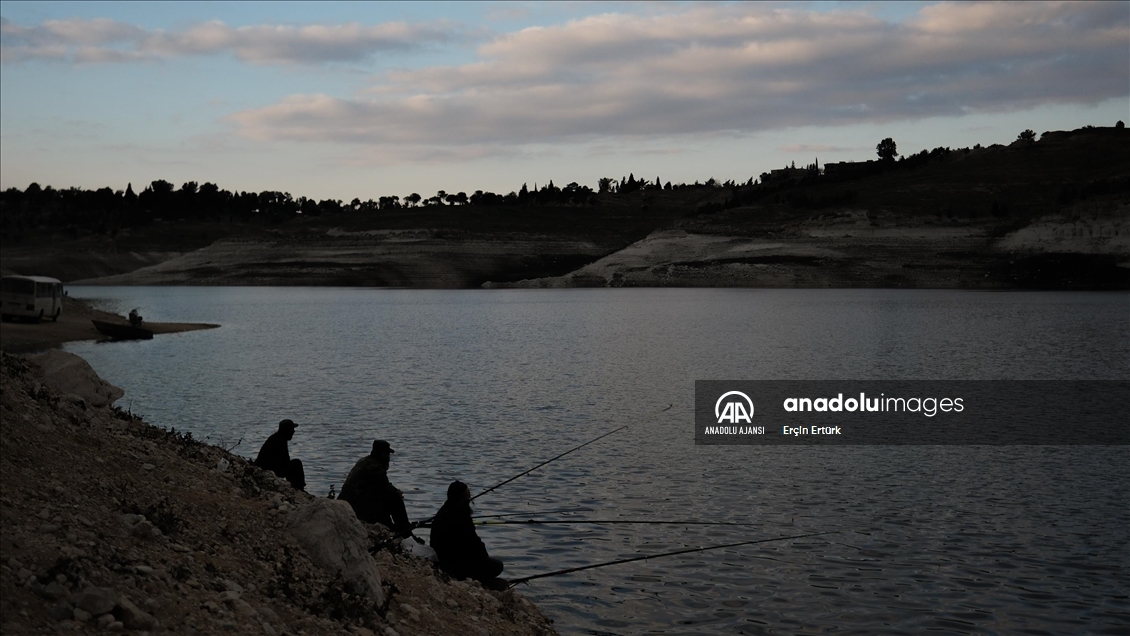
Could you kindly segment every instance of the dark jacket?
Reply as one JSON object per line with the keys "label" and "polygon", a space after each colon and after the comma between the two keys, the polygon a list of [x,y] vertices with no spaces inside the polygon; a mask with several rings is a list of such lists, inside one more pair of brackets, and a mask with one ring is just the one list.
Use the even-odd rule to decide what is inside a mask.
{"label": "dark jacket", "polygon": [[357,462],[346,478],[338,498],[351,504],[359,520],[368,523],[380,523],[390,528],[405,528],[408,524],[407,517],[404,511],[403,496],[390,482],[387,476],[388,465],[387,460],[369,455]]}
{"label": "dark jacket", "polygon": [[260,450],[258,455],[253,464],[263,469],[273,471],[278,477],[287,478],[290,462],[287,433],[278,430],[266,440]]}
{"label": "dark jacket", "polygon": [[430,543],[440,560],[441,565],[453,575],[462,576],[474,569],[476,565],[490,558],[489,554],[475,530],[469,503],[448,500],[437,513],[432,523],[430,538]]}

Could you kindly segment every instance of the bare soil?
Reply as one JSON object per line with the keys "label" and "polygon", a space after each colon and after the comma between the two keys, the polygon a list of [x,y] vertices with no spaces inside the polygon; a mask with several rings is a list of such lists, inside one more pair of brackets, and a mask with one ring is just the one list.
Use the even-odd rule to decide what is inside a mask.
{"label": "bare soil", "polygon": [[[372,607],[346,591],[340,579],[316,567],[287,529],[287,515],[312,497],[226,451],[150,425],[117,408],[90,406],[74,395],[61,395],[39,381],[34,364],[3,352],[0,364],[0,586],[0,631],[4,634],[88,633],[121,630],[143,633],[345,634],[394,636],[456,634],[554,634],[551,623],[528,601],[514,591],[491,592],[474,583],[453,581],[429,562],[402,551],[386,530],[369,527],[370,550],[378,561],[387,601],[382,607]],[[91,614],[91,594],[104,594],[112,605]]]}

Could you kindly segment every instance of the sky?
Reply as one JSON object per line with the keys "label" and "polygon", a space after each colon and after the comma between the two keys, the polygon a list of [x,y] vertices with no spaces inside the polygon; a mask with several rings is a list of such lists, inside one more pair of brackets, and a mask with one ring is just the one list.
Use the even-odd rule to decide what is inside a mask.
{"label": "sky", "polygon": [[474,3],[0,2],[0,188],[40,186],[139,189],[153,180],[211,182],[231,191],[281,190],[297,196],[342,199],[481,190],[507,193],[527,184],[576,182],[596,188],[598,178],[629,175],[675,182],[746,180],[776,167],[873,159],[877,142],[891,136],[903,155],[926,149],[1012,142],[1022,130],[1064,130],[1130,119],[1130,2],[1006,3]]}

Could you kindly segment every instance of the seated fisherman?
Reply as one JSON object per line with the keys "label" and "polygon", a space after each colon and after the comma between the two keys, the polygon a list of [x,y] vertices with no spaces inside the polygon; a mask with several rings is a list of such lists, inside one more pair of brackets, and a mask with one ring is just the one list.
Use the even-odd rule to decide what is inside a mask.
{"label": "seated fisherman", "polygon": [[263,469],[273,471],[277,476],[287,479],[297,490],[304,490],[306,484],[301,460],[290,458],[288,450],[288,441],[292,438],[297,425],[290,419],[285,419],[279,422],[278,431],[269,436],[261,448],[258,455],[253,464]]}
{"label": "seated fisherman", "polygon": [[142,324],[143,319],[139,314],[136,307],[129,312],[128,319],[132,327],[138,327]]}
{"label": "seated fisherman", "polygon": [[439,559],[441,567],[453,576],[460,579],[469,578],[482,582],[489,587],[497,589],[506,589],[507,581],[497,578],[505,566],[500,560],[490,557],[483,543],[477,535],[472,519],[470,503],[471,497],[470,490],[463,482],[455,481],[448,488],[446,501],[434,518],[431,529],[430,542]]}
{"label": "seated fisherman", "polygon": [[349,502],[360,521],[367,523],[379,523],[391,529],[397,534],[403,536],[411,536],[411,528],[406,511],[402,493],[391,484],[387,475],[390,462],[390,455],[395,452],[386,440],[374,440],[371,454],[360,459],[349,473],[337,498]]}

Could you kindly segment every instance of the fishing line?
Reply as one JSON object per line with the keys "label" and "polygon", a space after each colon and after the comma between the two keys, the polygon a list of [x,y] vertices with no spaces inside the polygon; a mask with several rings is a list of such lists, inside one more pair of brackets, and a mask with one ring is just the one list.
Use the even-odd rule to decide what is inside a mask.
{"label": "fishing line", "polygon": [[592,508],[568,508],[555,510],[534,512],[510,513],[501,514],[479,515],[472,516],[472,519],[477,519],[496,518],[530,515],[543,515],[558,514],[572,512],[593,512]]}
{"label": "fishing line", "polygon": [[541,525],[564,524],[568,525],[591,524],[637,524],[641,525],[724,526],[750,527],[764,525],[756,523],[732,522],[700,521],[654,520],[607,519],[531,520],[476,521],[474,525]]}
{"label": "fishing line", "polygon": [[581,571],[645,560],[662,558],[679,555],[764,543],[804,538],[836,533],[840,531],[826,531],[792,536],[755,540],[679,550],[655,555],[647,555],[563,569],[511,580],[509,586],[511,588],[523,583],[538,579],[573,573]]}

